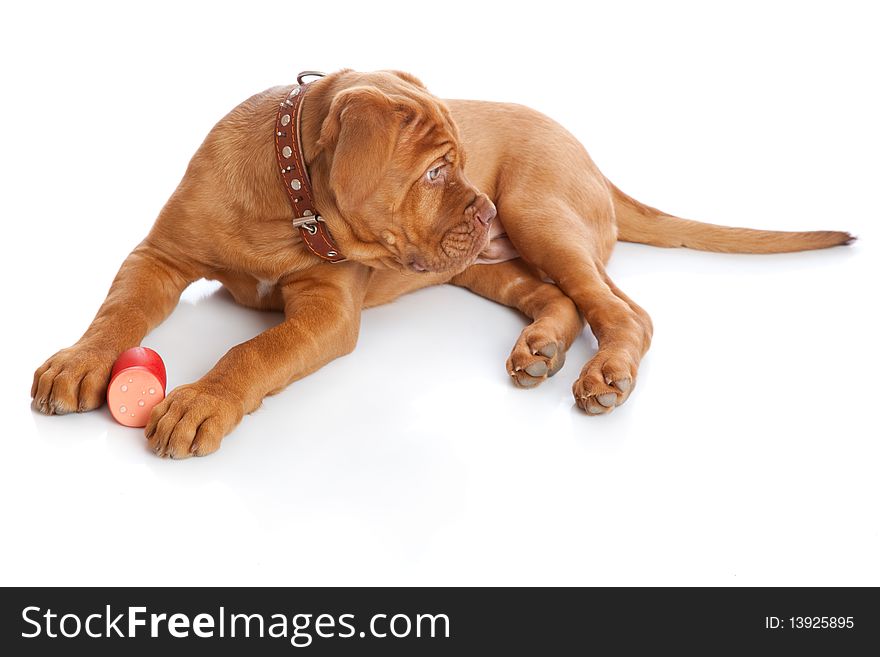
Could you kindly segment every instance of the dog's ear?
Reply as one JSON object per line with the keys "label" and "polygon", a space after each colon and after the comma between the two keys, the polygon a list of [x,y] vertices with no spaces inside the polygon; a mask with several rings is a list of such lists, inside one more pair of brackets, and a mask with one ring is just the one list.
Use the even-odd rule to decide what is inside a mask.
{"label": "dog's ear", "polygon": [[331,154],[329,182],[341,210],[350,211],[360,207],[377,189],[382,177],[390,162],[402,128],[415,117],[415,108],[408,99],[398,96],[390,96],[375,87],[361,86],[343,90],[334,97],[322,127],[319,145]]}
{"label": "dog's ear", "polygon": [[414,119],[417,109],[411,101],[401,96],[390,96],[373,87],[361,86],[340,91],[333,99],[327,116],[323,123],[318,145],[329,153],[331,158],[329,182],[341,211],[353,210],[361,206],[378,188],[380,181],[390,162],[402,128]]}

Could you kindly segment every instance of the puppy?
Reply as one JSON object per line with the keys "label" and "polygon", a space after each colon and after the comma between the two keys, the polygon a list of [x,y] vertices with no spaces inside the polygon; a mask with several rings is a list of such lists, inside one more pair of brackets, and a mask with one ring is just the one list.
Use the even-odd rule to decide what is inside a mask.
{"label": "puppy", "polygon": [[[221,281],[237,301],[253,308],[283,310],[285,321],[231,350],[201,380],[175,388],[154,410],[144,432],[157,455],[179,458],[212,453],[244,416],[259,407],[263,399],[356,347],[361,311],[422,287],[449,282],[518,309],[533,320],[517,340],[506,366],[516,386],[534,387],[558,371],[586,319],[598,341],[598,351],[583,368],[572,389],[576,403],[589,415],[607,414],[632,394],[640,361],[652,341],[650,316],[611,281],[604,267],[617,240],[724,252],[773,253],[830,247],[852,241],[845,232],[775,232],[716,226],[677,218],[637,202],[608,182],[573,135],[542,114],[518,105],[435,98],[413,75],[392,71],[365,73],[343,70],[300,87],[273,87],[243,102],[214,127],[192,159],[183,178],[142,243],[127,257],[94,321],[76,344],[53,355],[36,371],[31,392],[35,410],[47,414],[89,411],[102,405],[113,361],[124,350],[135,345],[173,310],[185,286],[202,277]],[[299,197],[290,196],[283,159],[279,178],[276,138],[288,129],[279,110],[300,92],[301,148],[313,202],[323,220],[321,233],[346,259],[330,263],[309,249],[308,235],[290,224]]]}

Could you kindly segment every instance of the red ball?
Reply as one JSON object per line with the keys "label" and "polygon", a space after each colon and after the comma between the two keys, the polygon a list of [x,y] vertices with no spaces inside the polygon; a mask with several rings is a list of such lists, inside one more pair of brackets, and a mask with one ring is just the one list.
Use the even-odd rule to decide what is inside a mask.
{"label": "red ball", "polygon": [[108,406],[114,419],[125,426],[142,427],[146,425],[153,407],[164,399],[167,379],[165,366],[160,356],[150,348],[136,347],[127,350],[118,357],[113,367],[107,393]]}

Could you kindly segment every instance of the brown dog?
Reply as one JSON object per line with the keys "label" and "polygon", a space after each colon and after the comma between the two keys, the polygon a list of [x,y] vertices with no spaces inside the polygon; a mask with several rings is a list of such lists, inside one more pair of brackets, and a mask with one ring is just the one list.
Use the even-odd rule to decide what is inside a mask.
{"label": "brown dog", "polygon": [[439,101],[413,76],[396,72],[360,73],[344,70],[311,83],[302,111],[302,139],[317,209],[348,261],[329,265],[308,251],[291,225],[291,209],[277,170],[274,141],[276,111],[293,87],[275,87],[246,100],[217,124],[192,159],[184,177],[144,241],[127,257],[94,321],[77,344],[50,357],[35,373],[32,391],[34,408],[45,414],[89,411],[102,405],[112,364],[119,353],[136,344],[172,310],[185,286],[202,277],[221,280],[238,302],[255,308],[284,310],[285,321],[231,350],[200,381],[174,389],[153,412],[145,433],[157,454],[178,458],[212,453],[243,416],[259,407],[262,399],[355,348],[361,310],[424,286],[450,282],[521,311],[533,320],[516,342],[506,367],[516,384],[531,388],[555,373],[586,319],[598,341],[599,351],[584,367],[573,387],[575,401],[589,414],[605,414],[626,400],[635,385],[639,363],[652,340],[651,318],[610,281],[604,267],[617,240],[727,252],[772,253],[829,247],[849,243],[851,235],[841,232],[773,232],[715,226],[669,216],[637,202],[619,191],[601,174],[579,142],[558,124],[530,109],[516,105],[471,101]]}

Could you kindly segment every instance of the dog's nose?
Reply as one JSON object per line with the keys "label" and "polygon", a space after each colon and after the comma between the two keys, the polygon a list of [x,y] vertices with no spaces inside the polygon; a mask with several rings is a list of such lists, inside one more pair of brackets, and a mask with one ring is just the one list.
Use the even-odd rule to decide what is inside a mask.
{"label": "dog's nose", "polygon": [[498,213],[494,205],[485,195],[480,195],[472,205],[473,209],[473,216],[474,220],[480,223],[484,226],[488,226]]}

